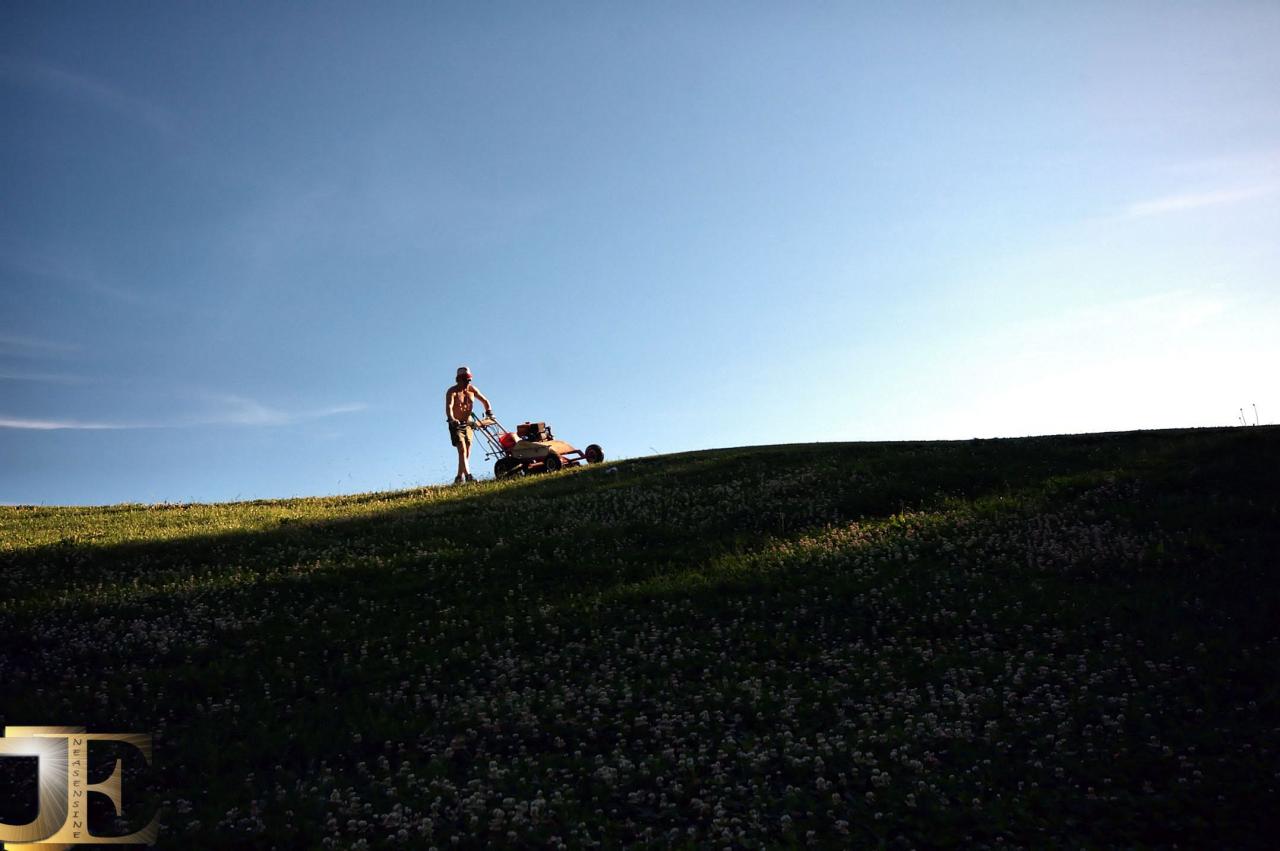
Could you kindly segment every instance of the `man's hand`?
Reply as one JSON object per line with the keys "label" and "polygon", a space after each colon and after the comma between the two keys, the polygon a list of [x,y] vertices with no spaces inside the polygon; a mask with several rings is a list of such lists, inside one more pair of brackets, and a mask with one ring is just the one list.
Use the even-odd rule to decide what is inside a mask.
{"label": "man's hand", "polygon": [[485,414],[486,418],[493,418],[494,414],[493,414],[492,410],[486,410]]}

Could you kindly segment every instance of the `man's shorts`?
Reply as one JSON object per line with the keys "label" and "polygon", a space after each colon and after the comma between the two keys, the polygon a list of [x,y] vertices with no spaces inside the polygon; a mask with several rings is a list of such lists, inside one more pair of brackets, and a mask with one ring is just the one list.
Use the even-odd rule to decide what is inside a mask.
{"label": "man's shorts", "polygon": [[469,425],[464,424],[457,427],[449,426],[452,445],[456,447],[464,445],[470,447],[472,443],[472,433]]}

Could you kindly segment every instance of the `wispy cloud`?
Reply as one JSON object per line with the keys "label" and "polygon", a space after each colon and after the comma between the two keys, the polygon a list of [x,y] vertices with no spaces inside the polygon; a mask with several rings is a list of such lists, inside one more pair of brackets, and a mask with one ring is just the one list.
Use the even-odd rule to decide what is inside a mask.
{"label": "wispy cloud", "polygon": [[22,335],[6,334],[0,333],[0,354],[20,355],[24,356],[59,355],[70,353],[79,350],[80,346]]}
{"label": "wispy cloud", "polygon": [[1240,308],[1238,300],[1220,292],[1180,289],[1083,305],[1063,312],[1024,321],[1013,328],[1022,341],[1019,349],[1049,346],[1061,351],[1094,345],[1100,340],[1131,340],[1156,338],[1190,331],[1222,320]]}
{"label": "wispy cloud", "polygon": [[1207,207],[1227,205],[1255,199],[1276,193],[1280,187],[1273,185],[1263,185],[1205,192],[1189,193],[1165,196],[1138,202],[1129,205],[1125,212],[1125,218],[1140,218],[1182,212]]}
{"label": "wispy cloud", "polygon": [[1012,369],[1032,368],[1054,375],[1063,363],[1100,358],[1136,351],[1164,350],[1180,341],[1218,337],[1248,308],[1248,302],[1224,291],[1180,289],[1097,302],[1065,310],[1043,313],[987,334],[976,346],[996,357],[1006,357],[1010,351],[1019,353],[1007,366]]}
{"label": "wispy cloud", "polygon": [[39,419],[0,415],[0,429],[43,430],[113,430],[172,429],[205,426],[284,426],[364,410],[368,407],[362,403],[351,403],[313,409],[287,410],[266,405],[245,397],[224,394],[207,397],[219,401],[217,408],[198,414],[168,419],[129,421],[104,421],[67,418]]}
{"label": "wispy cloud", "polygon": [[1129,330],[1145,328],[1158,332],[1183,332],[1205,324],[1227,313],[1232,308],[1231,300],[1225,296],[1209,293],[1199,293],[1187,290],[1175,290],[1085,307],[1068,313],[1063,322],[1064,331],[1072,335],[1081,335],[1098,328],[1123,328]]}
{"label": "wispy cloud", "polygon": [[61,373],[36,373],[22,372],[0,369],[0,380],[7,381],[18,381],[63,384],[80,384],[89,383],[93,380],[80,375]]}
{"label": "wispy cloud", "polygon": [[26,250],[15,250],[5,246],[0,252],[0,263],[23,275],[31,276],[45,280],[78,288],[84,291],[118,301],[139,306],[150,306],[153,300],[125,287],[104,281],[101,276],[83,264],[77,264],[65,258],[72,252],[64,251],[37,256]]}
{"label": "wispy cloud", "polygon": [[32,430],[103,430],[137,428],[146,426],[94,422],[70,419],[34,419],[0,416],[0,428]]}
{"label": "wispy cloud", "polygon": [[169,135],[173,133],[176,123],[170,112],[144,99],[129,93],[100,79],[36,61],[11,57],[0,57],[0,74],[22,81],[30,85],[110,111],[145,125],[162,134]]}
{"label": "wispy cloud", "polygon": [[221,410],[205,418],[199,418],[191,424],[223,424],[252,426],[259,425],[284,425],[364,410],[367,406],[362,403],[354,403],[300,411],[290,411],[266,405],[250,398],[228,394],[204,394],[206,398],[218,405]]}

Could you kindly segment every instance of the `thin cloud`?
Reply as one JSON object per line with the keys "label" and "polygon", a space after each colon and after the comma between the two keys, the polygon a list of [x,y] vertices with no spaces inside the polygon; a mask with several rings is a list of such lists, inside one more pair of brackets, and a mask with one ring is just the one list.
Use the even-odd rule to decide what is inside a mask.
{"label": "thin cloud", "polygon": [[1274,186],[1257,186],[1251,187],[1209,192],[1180,194],[1167,196],[1134,203],[1127,208],[1125,214],[1126,218],[1140,218],[1182,212],[1206,207],[1227,205],[1255,199],[1275,193],[1278,188]]}
{"label": "thin cloud", "polygon": [[37,355],[53,355],[66,354],[79,350],[80,346],[21,335],[0,334],[0,354]]}
{"label": "thin cloud", "polygon": [[1198,293],[1186,290],[1175,290],[1082,308],[1069,315],[1076,325],[1073,334],[1087,333],[1087,329],[1099,327],[1147,328],[1156,331],[1183,332],[1202,325],[1227,313],[1232,307],[1231,300],[1222,296]]}
{"label": "thin cloud", "polygon": [[0,416],[0,428],[30,430],[105,430],[135,428],[146,426],[92,422],[70,419],[58,420],[31,419]]}
{"label": "thin cloud", "polygon": [[46,256],[35,256],[30,253],[5,249],[0,255],[0,263],[22,274],[61,284],[66,284],[100,296],[137,306],[151,306],[152,300],[124,287],[102,281],[96,273],[82,267],[78,268],[62,257]]}
{"label": "thin cloud", "polygon": [[1030,339],[1078,342],[1094,335],[1113,335],[1119,333],[1130,335],[1188,331],[1216,320],[1232,311],[1237,305],[1225,295],[1184,290],[1172,290],[1163,292],[1086,305],[1043,320],[1024,323],[1021,330]]}
{"label": "thin cloud", "polygon": [[44,383],[69,384],[79,384],[90,383],[91,379],[77,375],[62,373],[37,373],[17,372],[6,370],[0,370],[0,380],[11,381],[20,381]]}
{"label": "thin cloud", "polygon": [[1161,350],[1177,341],[1215,336],[1249,308],[1246,301],[1223,292],[1180,289],[1126,298],[1095,302],[1068,310],[1042,314],[1007,326],[983,337],[974,347],[993,358],[1006,357],[1008,352],[1019,352],[1018,357],[1000,365],[1002,370],[1016,371],[1030,369],[1046,374],[1056,374],[1062,363],[1108,357],[1108,353]]}
{"label": "thin cloud", "polygon": [[288,411],[266,405],[249,398],[230,394],[204,394],[206,398],[218,404],[223,409],[209,419],[201,420],[199,424],[224,424],[254,426],[270,425],[285,425],[363,410],[367,407],[362,403],[354,403],[302,411]]}
{"label": "thin cloud", "polygon": [[222,395],[215,398],[221,401],[221,409],[190,417],[151,421],[97,421],[74,419],[35,419],[0,415],[0,428],[26,430],[115,430],[172,429],[205,426],[284,426],[364,410],[368,407],[362,403],[351,403],[307,410],[289,411],[265,405],[245,397]]}
{"label": "thin cloud", "polygon": [[54,93],[89,104],[101,109],[113,112],[145,125],[163,135],[173,134],[175,123],[172,113],[144,99],[126,92],[99,79],[38,62],[7,58],[0,60],[0,73]]}

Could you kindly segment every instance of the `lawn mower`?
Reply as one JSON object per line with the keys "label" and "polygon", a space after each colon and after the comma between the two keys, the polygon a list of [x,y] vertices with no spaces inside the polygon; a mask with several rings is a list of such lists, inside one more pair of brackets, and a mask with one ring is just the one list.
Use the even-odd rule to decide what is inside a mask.
{"label": "lawn mower", "polygon": [[512,475],[542,472],[555,472],[565,467],[599,463],[605,459],[600,445],[590,443],[584,451],[555,438],[549,426],[542,422],[526,422],[519,425],[514,433],[508,431],[492,416],[479,417],[473,410],[470,416],[470,426],[482,436],[486,445],[485,454],[486,460],[495,460],[494,470],[495,478],[502,479]]}

